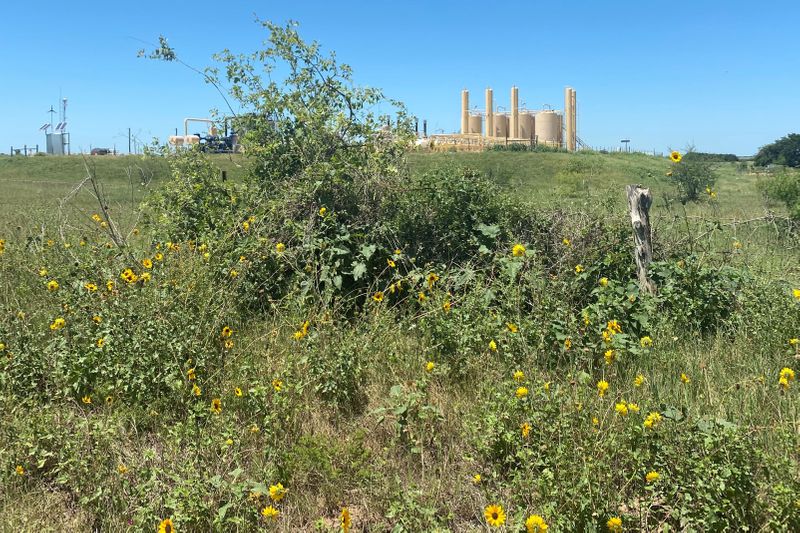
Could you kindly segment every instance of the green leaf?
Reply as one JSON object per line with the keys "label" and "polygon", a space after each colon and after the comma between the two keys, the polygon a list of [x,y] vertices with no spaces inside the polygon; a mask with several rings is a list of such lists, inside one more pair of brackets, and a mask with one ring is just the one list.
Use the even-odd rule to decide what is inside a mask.
{"label": "green leaf", "polygon": [[355,281],[359,280],[367,271],[366,264],[362,262],[359,262],[354,265],[352,274]]}

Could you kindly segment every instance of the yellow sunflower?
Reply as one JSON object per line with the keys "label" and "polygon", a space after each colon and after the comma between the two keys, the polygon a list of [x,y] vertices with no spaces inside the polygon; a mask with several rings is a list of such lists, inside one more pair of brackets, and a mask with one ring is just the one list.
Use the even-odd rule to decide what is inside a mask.
{"label": "yellow sunflower", "polygon": [[672,151],[670,155],[670,160],[675,163],[679,163],[682,159],[682,155],[677,151]]}
{"label": "yellow sunflower", "polygon": [[506,517],[504,511],[500,505],[493,504],[486,507],[484,513],[486,519],[488,524],[493,527],[498,527],[502,526],[505,522]]}

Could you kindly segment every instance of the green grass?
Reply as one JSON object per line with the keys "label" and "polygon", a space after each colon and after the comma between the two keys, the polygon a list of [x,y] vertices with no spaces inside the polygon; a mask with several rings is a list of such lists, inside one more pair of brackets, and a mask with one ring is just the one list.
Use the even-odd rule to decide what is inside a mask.
{"label": "green grass", "polygon": [[[719,165],[718,198],[683,207],[672,201],[666,160],[638,154],[556,153],[411,153],[408,160],[413,174],[444,164],[476,168],[574,234],[572,247],[562,247],[560,234],[551,242],[531,243],[522,276],[505,286],[500,280],[517,259],[510,258],[504,242],[494,252],[490,282],[463,265],[430,290],[420,281],[405,301],[396,295],[353,316],[341,316],[333,306],[311,309],[289,295],[265,313],[246,312],[238,306],[249,268],[283,260],[301,276],[310,269],[294,240],[283,255],[274,253],[273,228],[266,228],[266,243],[235,230],[231,239],[253,247],[226,257],[212,246],[209,261],[185,242],[177,252],[159,244],[145,229],[131,240],[130,257],[104,246],[107,238],[88,218],[95,208],[91,195],[81,194],[65,208],[72,223],[62,227],[72,247],[23,244],[86,174],[81,157],[0,158],[0,237],[10,241],[0,264],[0,338],[13,353],[43,367],[44,378],[15,367],[19,386],[38,391],[38,379],[55,390],[67,377],[56,364],[105,384],[124,369],[145,383],[122,380],[109,390],[94,391],[94,404],[81,404],[82,388],[50,401],[21,396],[0,382],[0,530],[155,530],[160,518],[175,516],[182,530],[245,530],[263,526],[282,531],[333,531],[342,504],[351,508],[358,529],[484,531],[483,508],[501,502],[517,530],[528,513],[542,513],[557,532],[583,511],[583,521],[602,531],[607,517],[623,514],[627,530],[656,530],[655,515],[706,512],[708,521],[738,510],[741,502],[776,505],[762,514],[800,522],[798,381],[784,394],[777,385],[777,371],[798,359],[786,340],[800,335],[800,307],[788,289],[800,285],[797,239],[777,222],[744,222],[781,209],[762,200],[755,178],[732,164]],[[658,257],[689,250],[712,275],[729,268],[752,277],[751,286],[740,287],[739,317],[705,333],[670,326],[663,316],[653,350],[638,351],[638,340],[614,365],[605,365],[596,345],[605,320],[592,317],[591,328],[564,310],[573,292],[596,290],[604,265],[597,265],[585,285],[573,271],[582,250],[590,249],[597,221],[627,227],[624,186],[634,182],[651,187],[656,199],[652,212]],[[163,160],[156,158],[90,158],[118,217],[133,221],[140,200],[169,176]],[[248,496],[254,482],[269,484],[281,481],[290,488],[277,523],[268,527]],[[164,252],[149,284],[125,286],[118,277],[121,268]],[[351,408],[333,403],[324,393],[340,393],[353,386],[363,404]],[[657,433],[642,431],[642,418],[652,410],[671,414]],[[553,245],[561,257],[556,267],[544,270],[533,250]],[[531,402],[517,401],[513,371],[524,370]],[[632,281],[622,276],[606,288],[627,302]],[[621,400],[639,403],[643,411],[621,419],[614,407]],[[241,173],[242,159],[214,158],[235,180]],[[235,347],[223,351],[219,332],[224,324],[234,326]],[[142,401],[129,393],[132,387],[158,386],[162,393]],[[194,398],[185,370],[196,365],[203,396]],[[560,331],[577,341],[570,351],[541,332]],[[485,307],[483,284],[508,300]],[[659,485],[647,487],[642,478],[651,467],[663,473]],[[292,335],[306,319],[313,321],[309,337],[296,341]],[[709,432],[697,428],[718,419],[737,426],[734,434],[712,424]],[[426,269],[402,258],[397,265],[423,278]],[[612,383],[608,397],[598,398],[594,384],[602,378]],[[208,404],[211,398],[222,397],[223,414],[210,416]],[[766,530],[791,530],[785,522],[751,524]],[[145,185],[126,171],[141,168],[153,179]],[[70,326],[53,332],[47,325],[63,314]],[[533,422],[530,440],[520,438],[521,421]],[[428,291],[428,303],[417,312],[417,290]],[[55,294],[43,288],[50,277],[63,284]],[[78,224],[89,244],[75,251]],[[100,292],[87,293],[85,280],[99,282]],[[703,529],[703,518],[692,514],[690,528]],[[27,476],[14,476],[15,464],[25,464]],[[115,291],[104,291],[106,278],[119,283]],[[99,335],[109,338],[103,350],[94,348]],[[642,388],[632,385],[637,374],[647,377]],[[507,321],[519,324],[519,333],[509,333]],[[235,279],[227,274],[233,266],[244,273]],[[444,313],[442,303],[454,299],[452,311]],[[490,352],[487,340],[497,340],[498,352]],[[436,368],[428,374],[424,364],[433,358]],[[120,398],[108,405],[101,399],[107,394]],[[629,327],[635,317],[616,316]],[[627,254],[624,244],[608,253]],[[761,483],[750,493],[751,478]],[[58,238],[55,225],[46,234]]]}

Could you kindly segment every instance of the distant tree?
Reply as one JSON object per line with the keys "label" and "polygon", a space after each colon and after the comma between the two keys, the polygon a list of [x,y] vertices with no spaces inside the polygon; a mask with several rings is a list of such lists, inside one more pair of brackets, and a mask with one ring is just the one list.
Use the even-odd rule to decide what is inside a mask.
{"label": "distant tree", "polygon": [[762,147],[754,159],[755,166],[763,166],[774,164],[783,165],[796,168],[800,166],[800,134],[792,133],[772,143]]}
{"label": "distant tree", "polygon": [[712,189],[717,177],[714,167],[710,161],[704,158],[694,157],[693,147],[689,147],[686,153],[679,162],[674,163],[667,175],[678,188],[678,198],[681,203],[694,202],[699,201],[704,192],[713,198],[715,194]]}

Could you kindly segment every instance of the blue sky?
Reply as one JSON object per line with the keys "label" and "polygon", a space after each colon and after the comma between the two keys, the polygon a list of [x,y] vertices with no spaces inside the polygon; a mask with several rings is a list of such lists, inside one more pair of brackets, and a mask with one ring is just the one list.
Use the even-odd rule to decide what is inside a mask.
{"label": "blue sky", "polygon": [[484,87],[493,86],[496,104],[507,106],[511,84],[520,87],[520,102],[536,109],[545,103],[563,109],[563,88],[568,85],[577,89],[580,137],[590,146],[615,147],[625,137],[638,149],[664,151],[693,143],[698,150],[752,154],[761,146],[800,128],[800,42],[797,38],[800,3],[785,1],[646,1],[406,2],[214,1],[173,2],[43,1],[35,3],[5,2],[0,12],[0,154],[13,146],[45,144],[38,128],[48,120],[47,110],[58,103],[60,94],[69,98],[68,117],[74,150],[101,146],[127,150],[127,128],[146,143],[156,136],[164,141],[187,116],[207,116],[209,109],[223,106],[220,97],[195,74],[178,65],[135,58],[137,50],[163,33],[185,61],[200,68],[211,64],[211,54],[225,48],[244,53],[257,49],[265,36],[254,15],[275,21],[298,20],[303,37],[317,41],[353,67],[357,84],[381,87],[388,96],[404,101],[414,115],[428,119],[429,131],[455,131],[459,126],[460,90],[470,88],[471,104],[482,106]]}

